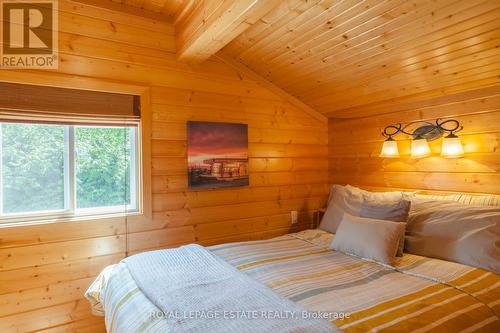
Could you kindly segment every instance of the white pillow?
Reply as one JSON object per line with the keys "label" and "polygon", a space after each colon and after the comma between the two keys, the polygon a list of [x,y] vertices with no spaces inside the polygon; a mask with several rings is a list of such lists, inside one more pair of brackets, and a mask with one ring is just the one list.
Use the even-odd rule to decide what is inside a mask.
{"label": "white pillow", "polygon": [[488,270],[500,274],[500,207],[471,206],[449,201],[434,201],[415,199],[412,203],[412,208],[407,225],[407,232],[405,240],[405,248],[407,252],[419,255],[452,261]]}
{"label": "white pillow", "polygon": [[378,201],[391,202],[398,201],[405,198],[403,192],[399,191],[376,192],[367,191],[357,187],[348,184],[346,187],[350,191],[359,193],[363,195],[367,198],[371,200]]}
{"label": "white pillow", "polygon": [[416,194],[415,197],[419,199],[422,199],[430,201],[452,201],[457,202],[468,205],[481,206],[493,206],[500,207],[500,195],[488,194],[486,195],[476,194],[458,193],[456,194]]}
{"label": "white pillow", "polygon": [[399,242],[404,232],[405,228],[403,223],[394,222],[358,217],[345,213],[330,247],[335,250],[388,264],[393,263],[398,247]]}

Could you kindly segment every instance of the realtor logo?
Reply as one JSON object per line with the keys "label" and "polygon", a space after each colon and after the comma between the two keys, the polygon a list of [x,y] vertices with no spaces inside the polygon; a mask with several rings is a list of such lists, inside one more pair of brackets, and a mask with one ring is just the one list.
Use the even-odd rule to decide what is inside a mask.
{"label": "realtor logo", "polygon": [[58,33],[57,0],[0,0],[1,6],[1,19],[2,23],[1,44],[1,60],[0,67],[4,68],[19,69],[58,69],[58,63],[57,55],[58,49]]}

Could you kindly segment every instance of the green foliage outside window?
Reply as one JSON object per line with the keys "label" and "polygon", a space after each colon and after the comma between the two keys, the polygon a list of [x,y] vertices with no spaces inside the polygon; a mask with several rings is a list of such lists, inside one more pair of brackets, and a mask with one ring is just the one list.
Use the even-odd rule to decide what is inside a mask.
{"label": "green foliage outside window", "polygon": [[130,202],[130,133],[128,128],[101,128],[79,127],[76,129],[77,169],[77,208],[84,208],[123,205]]}
{"label": "green foliage outside window", "polygon": [[116,206],[130,203],[131,132],[129,128],[117,127],[74,127],[74,136],[75,152],[70,152],[68,142],[70,126],[30,124],[1,123],[1,146],[2,194],[3,214],[61,210],[65,209],[65,191],[69,191],[69,185],[65,183],[65,172],[68,179],[69,166],[65,164],[65,154],[75,154],[76,208],[87,208]]}
{"label": "green foliage outside window", "polygon": [[2,128],[2,159],[3,213],[17,213],[50,210],[60,210],[64,208],[64,130],[63,126],[16,124],[3,123]]}

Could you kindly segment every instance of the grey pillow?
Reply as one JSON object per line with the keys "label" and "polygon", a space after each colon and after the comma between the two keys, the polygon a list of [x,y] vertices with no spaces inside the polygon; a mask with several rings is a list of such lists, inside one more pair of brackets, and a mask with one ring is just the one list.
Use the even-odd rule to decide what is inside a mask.
{"label": "grey pillow", "polygon": [[[407,218],[411,202],[404,199],[407,197],[401,192],[369,192],[350,185],[343,186],[341,185],[333,185],[330,194],[328,206],[320,224],[319,228],[328,232],[335,233],[345,212],[354,216],[365,217],[375,219],[399,222],[405,222]],[[402,257],[404,246],[404,235],[402,235],[399,245],[397,255]]]}
{"label": "grey pillow", "polygon": [[[374,200],[374,197],[365,197],[359,216],[369,218],[404,223],[406,227],[406,223],[411,205],[411,201],[402,199],[395,201],[384,201]],[[396,255],[400,257],[403,255],[404,245],[405,238],[403,234],[399,242],[398,250]]]}
{"label": "grey pillow", "polygon": [[345,213],[335,235],[330,248],[338,251],[378,261],[384,263],[389,264],[393,263],[398,246],[399,241],[404,232],[404,225],[400,223],[388,221],[358,217]]}
{"label": "grey pillow", "polygon": [[406,222],[407,220],[411,205],[411,201],[402,199],[397,201],[388,202],[380,201],[376,201],[369,198],[364,197],[363,203],[360,212],[360,217],[365,217],[383,220],[387,220],[395,222]]}
{"label": "grey pillow", "polygon": [[343,217],[344,213],[348,213],[355,216],[359,216],[363,202],[363,196],[359,193],[351,191],[348,187],[340,185],[333,185],[331,190],[330,197],[327,209],[321,221],[319,228],[320,229],[328,232],[335,233]]}
{"label": "grey pillow", "polygon": [[471,206],[454,202],[421,200],[415,199],[412,203],[412,207],[408,221],[405,243],[405,248],[407,252],[419,255],[452,261],[488,270],[500,274],[500,207],[493,207]]}

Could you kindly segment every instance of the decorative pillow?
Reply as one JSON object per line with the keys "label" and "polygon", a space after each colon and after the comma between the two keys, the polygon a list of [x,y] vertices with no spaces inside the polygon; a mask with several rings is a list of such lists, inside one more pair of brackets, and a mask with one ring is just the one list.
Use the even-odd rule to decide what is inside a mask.
{"label": "decorative pillow", "polygon": [[405,230],[405,225],[401,223],[358,217],[345,213],[336,233],[334,240],[332,241],[331,248],[338,251],[377,261],[388,264],[393,262],[397,251],[399,242]]}
{"label": "decorative pillow", "polygon": [[491,207],[471,206],[449,201],[434,201],[415,199],[412,203],[412,208],[408,221],[405,248],[409,253],[452,261],[488,270],[500,274],[500,207]]}
{"label": "decorative pillow", "polygon": [[[396,222],[403,222],[406,227],[406,223],[411,205],[411,201],[406,200],[392,201],[387,202],[376,200],[372,197],[368,198],[365,195],[364,200],[359,216],[374,219]],[[403,233],[399,242],[398,250],[396,256],[400,257],[403,256],[404,244],[405,238]]]}
{"label": "decorative pillow", "polygon": [[319,228],[320,229],[328,232],[335,233],[340,223],[345,212],[359,217],[364,198],[361,193],[352,191],[347,187],[340,185],[333,185],[330,193],[330,197],[327,209],[321,221]]}
{"label": "decorative pillow", "polygon": [[[369,192],[350,185],[343,186],[339,185],[333,185],[330,195],[328,207],[324,215],[319,228],[327,232],[335,233],[345,212],[354,216],[398,222],[406,222],[411,202],[403,199],[406,198],[402,192]],[[404,245],[404,235],[400,241],[397,255],[402,257]]]}

